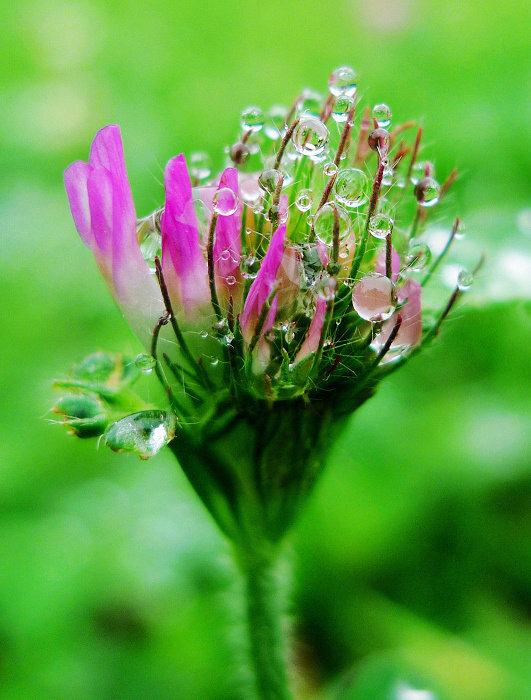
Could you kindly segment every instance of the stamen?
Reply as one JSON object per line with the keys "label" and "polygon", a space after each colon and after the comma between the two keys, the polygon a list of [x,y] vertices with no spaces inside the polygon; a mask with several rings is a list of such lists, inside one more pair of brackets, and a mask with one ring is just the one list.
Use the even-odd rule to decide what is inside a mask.
{"label": "stamen", "polygon": [[350,136],[353,124],[353,118],[355,111],[356,105],[354,104],[348,113],[347,119],[343,128],[339,145],[336,154],[334,161],[334,163],[338,168],[340,163],[342,154],[345,149],[349,135]]}
{"label": "stamen", "polygon": [[293,122],[284,136],[280,145],[273,167],[274,169],[278,170],[285,150],[289,141],[292,137],[293,133],[299,122],[298,118],[293,121]]}
{"label": "stamen", "polygon": [[411,175],[412,169],[416,161],[419,149],[421,139],[423,131],[423,127],[419,127],[417,133],[412,155],[406,176],[406,180],[409,180]]}

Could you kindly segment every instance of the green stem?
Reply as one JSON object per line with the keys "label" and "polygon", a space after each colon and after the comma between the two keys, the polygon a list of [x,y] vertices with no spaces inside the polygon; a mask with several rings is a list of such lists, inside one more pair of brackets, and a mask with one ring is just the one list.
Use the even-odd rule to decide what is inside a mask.
{"label": "green stem", "polygon": [[275,568],[275,555],[251,559],[251,563],[244,559],[242,568],[245,578],[248,632],[249,636],[251,661],[254,673],[257,698],[261,700],[290,700],[291,696],[288,686],[281,622],[282,618],[281,595],[279,595],[277,575]]}

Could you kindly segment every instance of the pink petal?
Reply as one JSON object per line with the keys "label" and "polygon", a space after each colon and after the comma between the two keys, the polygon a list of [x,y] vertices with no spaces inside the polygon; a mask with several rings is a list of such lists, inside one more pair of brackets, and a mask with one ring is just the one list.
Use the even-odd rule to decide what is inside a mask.
{"label": "pink petal", "polygon": [[[401,263],[399,254],[392,248],[391,255],[391,277],[393,282],[396,282],[398,275],[400,271],[400,267]],[[383,252],[378,255],[377,260],[375,267],[375,272],[385,275],[386,273],[386,254],[387,253]]]}
{"label": "pink petal", "polygon": [[326,310],[327,303],[324,297],[320,295],[316,299],[316,310],[312,319],[305,339],[295,358],[295,362],[299,362],[311,354],[317,351],[320,341]]}
{"label": "pink petal", "polygon": [[[244,339],[247,343],[251,341],[260,314],[265,303],[272,291],[283,256],[286,231],[286,224],[279,227],[271,239],[268,250],[263,260],[259,271],[248,293],[243,312],[240,316],[240,322]],[[262,332],[269,330],[273,325],[278,301],[275,297]]]}
{"label": "pink petal", "polygon": [[92,144],[90,152],[89,163],[93,168],[102,167],[109,171],[113,176],[118,200],[120,204],[120,208],[129,213],[134,211],[134,205],[126,170],[122,139],[119,126],[115,125],[110,125],[101,129],[96,135]]}
{"label": "pink petal", "polygon": [[113,182],[112,177],[108,170],[102,167],[91,168],[87,183],[88,198],[90,211],[92,233],[94,238],[95,243],[104,258],[108,259],[110,265],[112,258],[113,207]]}
{"label": "pink petal", "polygon": [[[420,283],[415,280],[410,280],[398,291],[398,297],[399,303],[407,300],[405,304],[399,312],[402,318],[402,322],[398,333],[391,346],[391,350],[401,347],[413,347],[420,342],[422,331],[421,294],[422,288]],[[381,332],[377,338],[378,345],[383,346],[390,334],[396,322],[395,314],[391,319],[384,324]]]}
{"label": "pink petal", "polygon": [[[214,264],[217,294],[221,305],[227,307],[232,295],[234,308],[239,312],[244,288],[244,282],[240,271],[241,249],[241,220],[242,208],[240,203],[232,215],[218,217],[216,225],[214,243]],[[238,198],[238,174],[236,168],[227,168],[221,175],[218,189],[227,188],[231,189]]]}
{"label": "pink petal", "polygon": [[92,247],[94,240],[91,229],[91,219],[89,205],[89,198],[87,190],[87,182],[90,171],[90,166],[85,161],[76,161],[67,168],[64,173],[64,181],[65,187],[69,201],[71,211],[77,231],[87,246]]}
{"label": "pink petal", "polygon": [[210,298],[207,264],[200,247],[199,235],[190,179],[184,155],[182,154],[171,159],[168,163],[165,170],[166,200],[165,209],[161,220],[162,242],[162,267],[171,298],[176,310],[183,309],[186,315],[193,316],[198,306],[208,303]]}

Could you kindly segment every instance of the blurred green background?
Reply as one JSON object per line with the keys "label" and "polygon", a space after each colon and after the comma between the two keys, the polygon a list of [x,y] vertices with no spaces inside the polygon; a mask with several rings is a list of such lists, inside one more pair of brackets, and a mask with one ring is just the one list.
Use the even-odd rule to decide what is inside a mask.
{"label": "blurred green background", "polygon": [[1,6],[0,168],[2,348],[0,441],[0,699],[170,698],[220,700],[246,697],[244,674],[239,671],[240,593],[226,547],[169,453],[145,463],[71,438],[47,422],[52,401],[51,380],[93,349],[139,352],[140,348],[111,300],[89,253],[75,233],[62,187],[62,171],[73,159],[86,158],[95,131],[108,122],[122,125],[130,177],[139,215],[162,202],[162,165],[176,152],[208,149],[221,165],[223,146],[236,138],[239,111],[249,104],[289,103],[304,85],[324,90],[331,68],[351,64],[361,73],[361,91],[370,102],[387,101],[398,121],[420,117],[439,173],[458,166],[463,175],[454,187],[452,207],[467,223],[465,246],[489,251],[490,259],[476,291],[446,325],[439,343],[385,383],[376,397],[359,411],[332,453],[329,467],[291,541],[295,588],[290,607],[298,696],[358,700],[518,700],[530,697],[529,576],[531,568],[529,525],[529,317],[523,300],[529,285],[529,112],[524,89],[529,83],[529,4],[526,0],[449,2],[411,0],[220,2],[67,0],[22,2]]}

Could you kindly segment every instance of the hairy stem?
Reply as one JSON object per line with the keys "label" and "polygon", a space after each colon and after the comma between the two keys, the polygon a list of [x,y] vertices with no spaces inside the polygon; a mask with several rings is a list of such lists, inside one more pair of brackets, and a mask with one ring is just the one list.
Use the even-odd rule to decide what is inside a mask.
{"label": "hairy stem", "polygon": [[276,558],[273,554],[263,557],[253,558],[250,562],[243,558],[242,567],[244,575],[251,663],[253,668],[257,699],[262,700],[291,700],[288,684],[281,621],[282,619],[281,595],[279,595],[279,584],[275,568]]}

